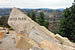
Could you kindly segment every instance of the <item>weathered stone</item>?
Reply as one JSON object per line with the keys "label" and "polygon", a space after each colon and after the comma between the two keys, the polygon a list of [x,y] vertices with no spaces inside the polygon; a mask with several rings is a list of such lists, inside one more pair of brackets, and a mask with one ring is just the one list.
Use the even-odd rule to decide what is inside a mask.
{"label": "weathered stone", "polygon": [[35,42],[35,41],[30,38],[26,39],[27,41],[27,42],[36,47],[39,47],[39,44]]}
{"label": "weathered stone", "polygon": [[40,26],[40,27],[43,31],[48,32],[46,34],[55,38],[55,34],[51,32],[43,26]]}
{"label": "weathered stone", "polygon": [[42,48],[42,50],[51,50],[47,47],[43,47],[45,48]]}
{"label": "weathered stone", "polygon": [[40,47],[45,49],[52,50],[64,50],[57,45],[49,41],[45,40],[40,43]]}
{"label": "weathered stone", "polygon": [[30,21],[35,22],[33,21],[26,15],[22,12],[16,8],[13,8],[10,14],[10,16],[8,20],[8,24],[17,32],[21,32],[21,31],[25,33],[29,33],[34,25],[35,24],[30,23],[32,22]]}
{"label": "weathered stone", "polygon": [[4,38],[5,35],[3,34],[6,32],[0,32],[0,39]]}
{"label": "weathered stone", "polygon": [[34,46],[39,46],[35,41],[30,38],[28,38],[28,34],[23,33],[23,35],[20,31],[16,36],[16,40],[15,38],[17,44],[21,38],[23,38],[28,42]]}
{"label": "weathered stone", "polygon": [[58,34],[56,34],[55,38],[61,42],[61,44],[69,46],[73,46],[72,42],[69,41],[68,38],[63,37]]}
{"label": "weathered stone", "polygon": [[63,36],[65,43],[64,44],[69,46],[73,46],[71,47],[75,46],[73,44],[68,38],[64,37]]}
{"label": "weathered stone", "polygon": [[[55,43],[60,42],[53,37],[48,35],[46,31],[43,31],[43,29],[39,27],[34,27],[31,31],[29,35],[29,37],[33,39],[34,40],[39,43],[40,42],[44,40],[48,40],[52,42],[56,42]],[[38,38],[38,42],[37,40]]]}
{"label": "weathered stone", "polygon": [[30,50],[41,50],[41,48],[39,47],[32,46],[34,47],[30,48]]}
{"label": "weathered stone", "polygon": [[[27,43],[32,46],[39,47],[39,46],[35,41],[30,38],[26,37],[21,37],[21,38],[17,44],[17,48],[22,47],[20,48],[24,47],[21,45],[24,45],[27,47],[24,48],[29,47],[25,45],[28,45],[27,44]],[[24,42],[25,40],[25,44]]]}
{"label": "weathered stone", "polygon": [[16,48],[28,50],[32,47],[34,46],[32,45],[25,40],[24,38],[21,38],[16,47]]}
{"label": "weathered stone", "polygon": [[63,36],[62,38],[58,33],[57,35],[56,33],[55,38],[60,41],[61,44],[63,40]]}
{"label": "weathered stone", "polygon": [[1,44],[0,45],[0,49],[7,50],[22,50],[24,49],[20,49],[16,48],[16,45],[14,37],[15,39],[15,35],[10,33],[11,34],[9,34],[5,37],[2,39],[0,39]]}
{"label": "weathered stone", "polygon": [[[41,26],[32,20],[26,15],[19,10],[15,8],[13,8],[11,13],[9,19],[8,19],[8,23],[16,32],[21,32],[22,31],[23,33],[26,33],[29,34],[29,37],[33,39],[33,36],[31,36],[32,34],[35,34],[43,38],[44,39],[46,40],[52,41],[52,42],[59,43],[59,41],[54,38],[54,34],[50,33],[48,30],[46,30],[46,28],[43,30],[43,28],[39,26]],[[37,36],[35,37],[36,39],[33,40],[37,41],[37,38],[39,38]],[[47,31],[48,31],[48,32]],[[31,35],[30,35],[31,34]],[[51,34],[51,35],[50,34]],[[53,35],[53,36],[52,35]],[[39,40],[38,40],[39,41]]]}
{"label": "weathered stone", "polygon": [[28,34],[20,32],[18,33],[17,34],[15,38],[17,44],[19,40],[23,37],[24,39],[24,37],[28,37]]}
{"label": "weathered stone", "polygon": [[39,45],[40,43],[40,42],[44,40],[40,35],[34,33],[38,33],[34,31],[32,31],[29,36],[31,38],[37,42]]}
{"label": "weathered stone", "polygon": [[[16,39],[17,46],[15,47],[23,49],[28,50],[34,46],[35,46],[34,49],[31,50],[35,50],[35,49],[37,46],[38,48],[40,43],[40,47],[43,48],[45,50],[65,50],[62,48],[65,48],[61,45],[73,46],[72,45],[68,39],[66,38],[64,38],[59,35],[55,35],[51,32],[46,29],[45,27],[41,26],[35,22],[30,18],[19,10],[15,8],[13,8],[9,18],[8,20],[8,24],[17,32]],[[24,33],[21,33],[22,32]]]}
{"label": "weathered stone", "polygon": [[63,44],[64,50],[74,50],[74,48],[70,46],[64,45]]}

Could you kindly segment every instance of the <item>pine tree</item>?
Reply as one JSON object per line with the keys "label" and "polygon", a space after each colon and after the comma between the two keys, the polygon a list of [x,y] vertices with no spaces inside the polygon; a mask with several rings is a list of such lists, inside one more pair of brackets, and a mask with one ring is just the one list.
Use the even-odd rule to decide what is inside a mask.
{"label": "pine tree", "polygon": [[41,25],[46,27],[47,29],[49,24],[49,21],[45,20],[44,18],[44,16],[45,18],[44,13],[40,12],[39,14],[41,15],[37,18],[37,23]]}
{"label": "pine tree", "polygon": [[31,14],[28,12],[27,11],[27,15],[31,18]]}
{"label": "pine tree", "polygon": [[59,34],[61,34],[63,36],[67,37],[71,40],[75,42],[75,5],[71,6],[73,7],[67,8],[66,9],[64,12],[64,18],[61,19],[59,27],[60,27],[59,30]]}
{"label": "pine tree", "polygon": [[36,16],[34,11],[32,11],[32,17],[31,15],[32,21],[33,19],[36,23]]}
{"label": "pine tree", "polygon": [[40,25],[44,25],[45,19],[44,18],[44,14],[40,12],[39,20],[40,24]]}

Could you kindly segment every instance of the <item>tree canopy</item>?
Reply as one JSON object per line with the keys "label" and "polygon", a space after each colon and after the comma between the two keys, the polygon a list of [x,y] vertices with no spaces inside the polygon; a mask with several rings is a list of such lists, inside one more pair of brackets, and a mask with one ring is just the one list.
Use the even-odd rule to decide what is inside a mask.
{"label": "tree canopy", "polygon": [[73,7],[67,8],[66,9],[64,12],[64,19],[63,17],[60,21],[59,30],[59,34],[63,36],[67,37],[71,40],[75,42],[75,5],[71,6]]}

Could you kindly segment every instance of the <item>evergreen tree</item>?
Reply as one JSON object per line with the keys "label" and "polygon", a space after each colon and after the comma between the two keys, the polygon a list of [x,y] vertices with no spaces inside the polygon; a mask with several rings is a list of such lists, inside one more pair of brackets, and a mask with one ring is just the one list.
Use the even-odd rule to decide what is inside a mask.
{"label": "evergreen tree", "polygon": [[40,12],[39,20],[40,24],[39,22],[40,25],[44,25],[45,19],[44,18],[44,14]]}
{"label": "evergreen tree", "polygon": [[36,23],[36,16],[34,11],[32,11],[32,17],[31,15],[32,21],[33,19]]}
{"label": "evergreen tree", "polygon": [[28,12],[27,11],[27,15],[31,18],[31,14]]}
{"label": "evergreen tree", "polygon": [[67,8],[66,9],[64,12],[64,18],[61,19],[60,23],[59,27],[60,26],[59,30],[59,34],[61,34],[63,36],[67,37],[71,40],[75,42],[75,5],[71,6],[73,7]]}
{"label": "evergreen tree", "polygon": [[38,17],[37,18],[34,11],[33,10],[31,15],[28,11],[27,15],[33,20],[39,24],[46,27],[47,28],[48,28],[49,22],[50,21],[45,20],[44,17],[45,17],[43,13],[42,12],[38,13],[41,15]]}
{"label": "evergreen tree", "polygon": [[0,25],[3,25],[2,18],[1,16],[0,19]]}
{"label": "evergreen tree", "polygon": [[6,26],[7,24],[7,17],[5,16],[3,16],[1,17],[2,25]]}
{"label": "evergreen tree", "polygon": [[38,17],[36,22],[41,25],[46,27],[47,28],[48,28],[49,22],[50,21],[45,20],[44,17],[45,17],[43,13],[42,12],[38,13],[41,15]]}

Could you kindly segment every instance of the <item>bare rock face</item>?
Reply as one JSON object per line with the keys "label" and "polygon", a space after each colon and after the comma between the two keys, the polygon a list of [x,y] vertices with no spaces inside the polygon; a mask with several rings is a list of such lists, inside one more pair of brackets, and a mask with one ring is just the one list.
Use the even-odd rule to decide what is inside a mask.
{"label": "bare rock face", "polygon": [[37,47],[33,46],[33,47],[28,50],[43,50],[39,47]]}
{"label": "bare rock face", "polygon": [[40,41],[40,46],[41,48],[45,48],[47,50],[47,49],[52,50],[64,50],[62,48],[58,47],[59,46],[49,41],[45,40],[41,42]]}
{"label": "bare rock face", "polygon": [[9,26],[11,26],[17,33],[16,34],[16,38],[15,38],[17,46],[16,44],[16,48],[18,48],[26,50],[69,50],[67,49],[72,50],[75,49],[73,47],[73,43],[71,43],[68,39],[57,34],[58,35],[56,35],[49,31],[43,26],[41,26],[35,22],[30,18],[22,12],[16,8],[13,8],[10,14],[8,21]]}
{"label": "bare rock face", "polygon": [[[26,15],[19,10],[15,8],[13,8],[10,14],[10,16],[8,20],[8,24],[17,32],[21,32],[21,31],[25,33],[29,34],[29,37],[36,41],[37,41],[38,37],[39,36],[43,38],[44,40],[48,40],[56,43],[60,43],[59,42],[56,38],[54,38],[52,33],[46,32],[49,31],[45,29],[44,31],[42,27],[40,27],[40,25],[35,22]],[[36,39],[32,38],[36,36],[32,36],[35,35],[36,34],[37,35]],[[41,40],[40,37],[39,40]],[[32,35],[32,34],[33,34],[34,35]],[[48,34],[49,34],[49,35],[48,36]]]}
{"label": "bare rock face", "polygon": [[15,8],[13,8],[10,14],[10,16],[8,20],[8,24],[17,32],[21,32],[21,31],[25,33],[29,33],[31,30],[33,26],[34,28],[34,24],[32,24],[30,20],[32,20],[23,13],[19,10]]}
{"label": "bare rock face", "polygon": [[28,34],[20,32],[18,33],[17,34],[15,38],[17,44],[22,37],[24,37],[22,38],[27,37],[28,37]]}
{"label": "bare rock face", "polygon": [[56,34],[55,38],[59,40],[60,41],[62,45],[73,46],[75,45],[71,44],[73,43],[69,41],[68,38],[63,37],[58,34]]}
{"label": "bare rock face", "polygon": [[74,48],[70,46],[63,45],[64,49],[67,50],[74,50]]}
{"label": "bare rock face", "polygon": [[28,50],[34,46],[37,47],[39,47],[39,45],[34,41],[30,38],[24,37],[26,38],[22,37],[21,38],[17,44],[16,48],[18,48]]}
{"label": "bare rock face", "polygon": [[33,46],[31,44],[27,42],[28,41],[23,38],[21,38],[16,47],[16,48],[28,50]]}

